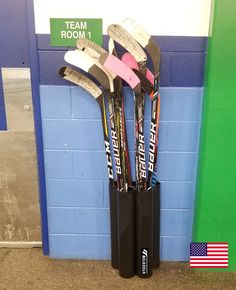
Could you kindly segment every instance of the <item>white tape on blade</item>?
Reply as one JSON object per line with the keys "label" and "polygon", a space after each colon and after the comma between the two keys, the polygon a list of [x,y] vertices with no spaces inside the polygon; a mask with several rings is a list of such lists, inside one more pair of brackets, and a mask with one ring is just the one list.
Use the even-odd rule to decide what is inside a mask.
{"label": "white tape on blade", "polygon": [[66,62],[71,64],[87,72],[88,72],[94,63],[92,58],[84,52],[79,50],[72,50],[65,53],[64,59]]}
{"label": "white tape on blade", "polygon": [[114,40],[111,38],[110,37],[108,44],[108,50],[110,54],[112,54],[115,48]]}
{"label": "white tape on blade", "polygon": [[107,51],[105,50],[100,54],[92,48],[90,47],[85,47],[85,49],[83,51],[87,54],[93,59],[95,65],[96,64],[101,70],[105,71],[104,72],[107,76],[109,80],[110,86],[111,93],[112,92],[114,92],[114,87],[113,80],[115,79],[116,75],[109,71],[108,71],[100,64],[99,59],[100,55],[105,52]]}
{"label": "white tape on blade", "polygon": [[132,37],[142,46],[145,47],[148,45],[150,37],[150,33],[149,35],[144,28],[136,22],[130,18],[126,18],[121,24],[122,27],[129,32]]}
{"label": "white tape on blade", "polygon": [[76,84],[80,86],[92,95],[94,98],[98,98],[102,93],[101,89],[91,80],[85,76],[81,73],[71,68],[67,67],[66,68],[63,74],[65,74],[63,78]]}

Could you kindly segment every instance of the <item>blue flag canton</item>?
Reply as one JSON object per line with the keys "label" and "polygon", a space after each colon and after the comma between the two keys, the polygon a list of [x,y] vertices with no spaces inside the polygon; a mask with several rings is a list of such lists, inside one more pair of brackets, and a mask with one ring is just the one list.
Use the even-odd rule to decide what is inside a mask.
{"label": "blue flag canton", "polygon": [[195,242],[191,243],[190,244],[190,256],[207,256],[207,243]]}

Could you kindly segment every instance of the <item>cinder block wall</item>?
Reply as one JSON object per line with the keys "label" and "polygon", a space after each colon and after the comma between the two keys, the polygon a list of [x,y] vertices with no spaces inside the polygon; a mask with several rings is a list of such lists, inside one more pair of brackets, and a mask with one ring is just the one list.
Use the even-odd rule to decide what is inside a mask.
{"label": "cinder block wall", "polygon": [[[63,58],[66,48],[51,48],[49,34],[38,32],[37,37],[39,62],[40,66],[40,97],[42,112],[44,147],[46,176],[50,256],[56,258],[108,259],[110,255],[108,182],[99,107],[95,100],[87,93],[80,88],[72,86],[58,77],[57,72],[60,66],[64,65]],[[158,179],[161,183],[161,259],[183,261],[189,259],[189,243],[191,239],[193,210],[198,152],[204,69],[207,37],[197,35],[177,36],[154,36],[161,49],[161,118],[158,169]],[[133,127],[133,100],[132,93],[128,87],[124,91],[129,147],[131,151],[133,178],[134,176],[134,157],[133,150],[134,146]],[[149,137],[149,127],[148,112],[150,112],[150,102],[147,98],[147,103],[145,115],[146,141]],[[103,45],[107,46],[107,37],[105,36]]]}

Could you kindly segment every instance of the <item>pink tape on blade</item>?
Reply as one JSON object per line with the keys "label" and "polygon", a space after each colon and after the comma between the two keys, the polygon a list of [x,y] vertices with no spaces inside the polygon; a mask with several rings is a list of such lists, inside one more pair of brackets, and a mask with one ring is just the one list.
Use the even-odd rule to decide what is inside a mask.
{"label": "pink tape on blade", "polygon": [[105,68],[111,71],[116,74],[128,83],[131,88],[134,89],[140,82],[139,78],[136,75],[130,68],[130,67],[116,57],[110,54],[109,54],[106,59],[103,65],[104,65]]}
{"label": "pink tape on blade", "polygon": [[[138,64],[133,55],[129,53],[124,53],[121,59],[123,63],[124,62],[127,65],[132,69],[137,69],[137,70],[139,69]],[[148,68],[146,71],[146,78],[150,81],[153,86],[154,83],[154,77],[152,73]]]}

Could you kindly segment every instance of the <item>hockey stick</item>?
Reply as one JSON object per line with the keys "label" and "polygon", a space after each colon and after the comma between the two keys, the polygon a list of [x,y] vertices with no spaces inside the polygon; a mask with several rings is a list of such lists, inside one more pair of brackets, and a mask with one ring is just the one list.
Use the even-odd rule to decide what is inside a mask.
{"label": "hockey stick", "polygon": [[[128,187],[132,187],[131,171],[130,166],[130,162],[128,146],[128,141],[127,136],[125,119],[124,102],[123,90],[122,86],[122,82],[121,78],[117,77],[114,82],[114,84],[116,92],[116,114],[117,122],[119,129],[119,140],[120,142],[121,152],[122,168],[124,176],[126,179]],[[117,57],[117,53],[116,51],[114,42],[112,38],[110,38],[109,41],[108,45],[109,53]],[[126,188],[127,192],[128,188]]]}
{"label": "hockey stick", "polygon": [[103,64],[105,68],[109,69],[115,73],[120,77],[127,82],[134,92],[135,100],[138,100],[141,106],[135,108],[135,113],[136,133],[137,131],[136,138],[136,145],[137,149],[136,154],[137,152],[136,159],[136,173],[138,173],[137,180],[137,186],[139,190],[145,188],[146,179],[145,176],[146,172],[145,163],[144,137],[143,131],[141,131],[139,125],[143,120],[143,116],[141,111],[137,109],[142,109],[142,102],[140,102],[141,97],[142,99],[141,85],[140,81],[134,72],[125,64],[120,60],[114,56],[110,54],[106,53],[101,56],[100,59],[101,64]]}
{"label": "hockey stick", "polygon": [[115,140],[113,140],[114,154],[115,158],[117,158],[116,163],[119,163],[119,170],[121,167],[121,172],[117,175],[118,185],[118,190],[126,190],[130,184],[127,180],[126,170],[123,158],[123,149],[120,142],[119,119],[117,119],[118,114],[116,111],[116,105],[118,96],[117,95],[117,90],[115,90],[115,84],[118,80],[117,76],[111,72],[107,71],[99,62],[99,56],[107,51],[92,41],[87,39],[79,39],[77,42],[77,48],[83,51],[93,58],[95,62],[106,74],[108,78],[110,83],[110,87],[107,91],[108,108],[110,116],[110,121],[112,133],[113,137],[115,133]]}
{"label": "hockey stick", "polygon": [[154,85],[152,107],[152,117],[151,121],[150,142],[149,151],[148,174],[148,187],[155,186],[157,181],[156,179],[157,169],[157,164],[158,142],[159,121],[160,113],[160,102],[159,89],[160,67],[160,49],[148,33],[137,23],[131,19],[125,19],[121,25],[129,32],[132,36],[149,54],[151,58],[153,63],[154,79]]}
{"label": "hockey stick", "polygon": [[69,81],[80,86],[85,90],[91,94],[97,101],[100,107],[102,119],[103,131],[105,148],[107,164],[107,167],[110,185],[114,183],[114,178],[113,174],[112,161],[110,146],[109,140],[108,127],[106,116],[106,111],[104,97],[102,90],[92,81],[81,73],[69,67],[62,67],[59,71],[59,75],[64,79]]}
{"label": "hockey stick", "polygon": [[[99,81],[104,88],[107,93],[108,103],[109,116],[111,127],[111,135],[114,154],[115,163],[117,178],[117,182],[118,188],[122,190],[124,186],[122,178],[121,161],[120,162],[119,146],[117,138],[117,134],[115,126],[115,122],[114,105],[112,104],[113,100],[110,90],[114,92],[113,79],[114,77],[102,67],[96,57],[92,57],[86,53],[85,48],[84,51],[80,50],[70,51],[65,54],[65,60],[71,64],[80,68],[91,74],[93,76]],[[94,51],[92,49],[89,53],[94,55]]]}
{"label": "hockey stick", "polygon": [[[135,134],[136,138],[136,172],[137,186],[138,190],[146,190],[146,171],[145,154],[143,154],[143,150],[145,153],[144,136],[143,124],[144,106],[144,96],[142,92],[141,94],[137,94],[135,100],[135,124],[136,130]],[[143,50],[139,45],[127,32],[127,31],[117,24],[113,24],[108,27],[108,33],[111,38],[115,41],[121,45],[128,51],[133,54],[138,63],[140,71],[145,75],[146,73],[146,63],[147,59],[145,54]]]}

